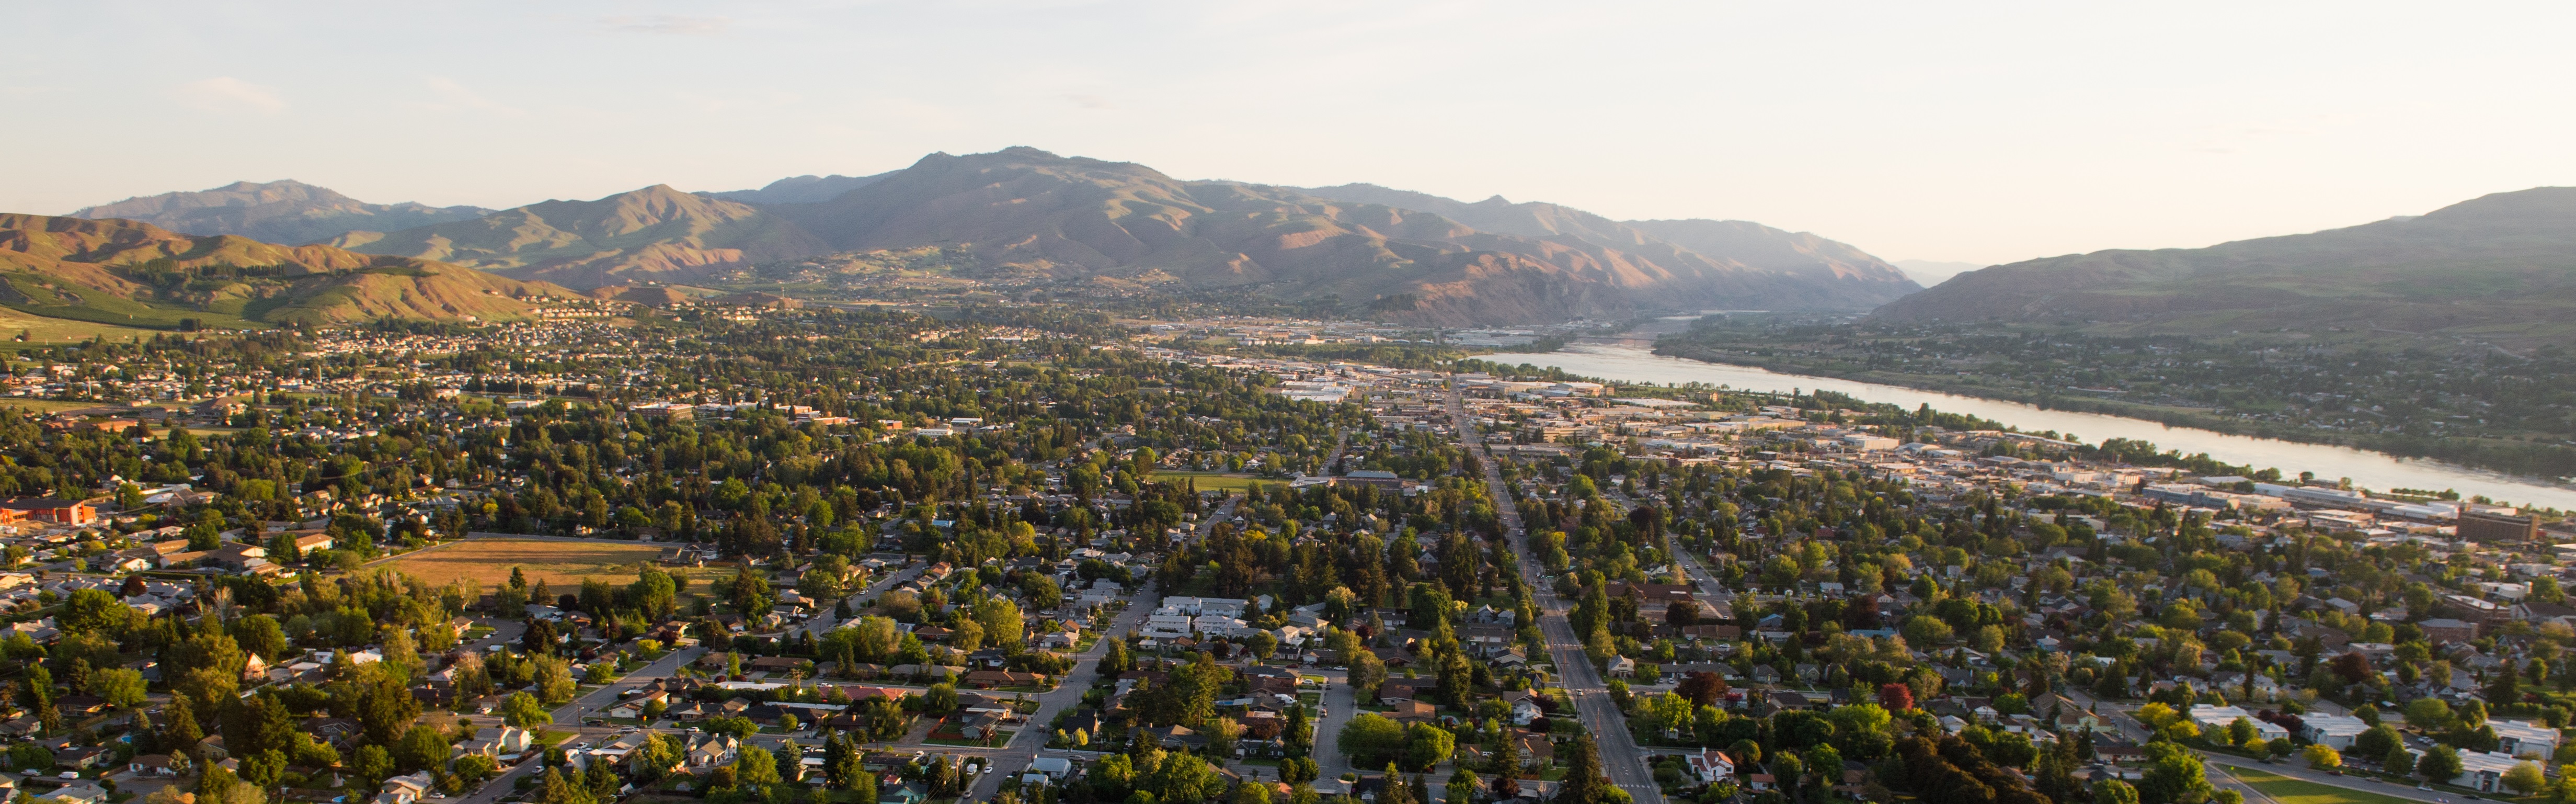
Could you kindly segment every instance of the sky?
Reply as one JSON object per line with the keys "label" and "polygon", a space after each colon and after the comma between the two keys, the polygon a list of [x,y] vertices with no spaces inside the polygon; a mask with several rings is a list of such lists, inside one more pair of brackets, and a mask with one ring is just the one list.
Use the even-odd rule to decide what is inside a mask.
{"label": "sky", "polygon": [[751,188],[788,175],[893,171],[931,152],[972,153],[1014,146],[1149,165],[1175,177],[1313,186],[1361,181],[1461,198],[1553,201],[1617,218],[1737,218],[1844,240],[1885,258],[1995,263],[2108,248],[2187,247],[2413,215],[2488,193],[2576,182],[2576,93],[2563,36],[2576,22],[2576,3],[2222,3],[1228,2],[645,2],[564,0],[410,3],[81,2],[0,5],[12,46],[0,52],[0,142],[14,158],[0,187],[0,211],[54,214],[138,195],[292,177],[370,201],[506,207],[555,198],[593,198],[663,182],[688,191]]}

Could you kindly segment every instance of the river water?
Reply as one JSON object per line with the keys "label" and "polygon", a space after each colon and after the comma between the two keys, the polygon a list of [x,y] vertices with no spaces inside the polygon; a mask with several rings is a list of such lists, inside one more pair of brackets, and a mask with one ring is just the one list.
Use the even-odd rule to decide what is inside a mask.
{"label": "river water", "polygon": [[2355,449],[2233,435],[2111,415],[2044,409],[2021,403],[1962,396],[1903,387],[1770,371],[1763,368],[1710,363],[1653,354],[1639,339],[1622,342],[1578,342],[1552,353],[1489,355],[1488,360],[1558,367],[1575,374],[1635,383],[1679,384],[1696,382],[1750,391],[1775,392],[1826,390],[1873,402],[1912,408],[1926,404],[1938,410],[1979,416],[2030,431],[2054,430],[2094,444],[2113,437],[2148,441],[2186,454],[2205,453],[2226,463],[2279,468],[2288,477],[2308,470],[2323,478],[2351,478],[2356,487],[2371,489],[2405,488],[2458,491],[2463,497],[2484,495],[2504,503],[2576,509],[2576,489],[2544,484],[2497,473]]}

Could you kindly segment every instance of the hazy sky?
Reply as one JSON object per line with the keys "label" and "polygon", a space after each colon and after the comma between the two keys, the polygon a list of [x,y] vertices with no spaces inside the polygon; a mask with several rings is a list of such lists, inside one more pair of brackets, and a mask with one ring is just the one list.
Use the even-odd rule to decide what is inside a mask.
{"label": "hazy sky", "polygon": [[0,143],[10,155],[0,211],[55,213],[141,194],[292,177],[370,201],[511,206],[551,198],[591,198],[660,182],[695,191],[754,187],[785,175],[895,170],[934,150],[965,154],[1016,145],[1150,165],[1174,176],[1309,185],[1363,181],[1457,197],[1555,201],[1620,218],[1738,218],[1835,237],[1885,257],[1993,262],[2113,247],[2193,246],[2416,214],[2481,194],[2576,181],[2576,92],[2565,38],[2576,4],[1637,3],[747,2],[117,3],[88,0],[0,5],[11,46],[0,50]]}

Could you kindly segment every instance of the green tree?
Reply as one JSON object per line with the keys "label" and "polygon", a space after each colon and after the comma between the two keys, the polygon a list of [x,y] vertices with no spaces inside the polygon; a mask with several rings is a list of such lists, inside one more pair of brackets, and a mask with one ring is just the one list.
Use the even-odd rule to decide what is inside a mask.
{"label": "green tree", "polygon": [[2412,775],[2416,761],[2413,753],[2399,745],[2391,747],[2382,759],[2382,766],[2387,773],[2401,777]]}
{"label": "green tree", "polygon": [[2207,800],[2214,791],[2206,777],[2203,763],[2195,753],[2173,742],[2155,742],[2147,745],[2148,767],[2136,787],[2144,804],[2194,804]]}
{"label": "green tree", "polygon": [[514,693],[504,700],[503,707],[505,725],[521,728],[529,728],[552,723],[551,715],[537,698],[524,691]]}
{"label": "green tree", "polygon": [[2449,746],[2437,744],[2428,749],[2420,760],[2416,762],[2415,773],[2428,780],[2435,782],[2448,782],[2461,775],[2463,766],[2457,750]]}
{"label": "green tree", "polygon": [[1603,774],[1597,747],[1589,734],[1576,737],[1567,771],[1555,801],[1559,804],[1601,804],[1605,799],[1608,783]]}
{"label": "green tree", "polygon": [[2539,765],[2526,761],[2518,763],[2501,778],[2503,784],[2524,796],[2529,796],[2541,790],[2548,782]]}
{"label": "green tree", "polygon": [[1440,762],[1447,761],[1454,749],[1454,737],[1450,731],[1428,723],[1414,723],[1405,728],[1404,753],[1407,765],[1416,771],[1427,771]]}
{"label": "green tree", "polygon": [[1402,753],[1405,746],[1404,728],[1394,721],[1374,713],[1362,712],[1347,721],[1337,734],[1337,746],[1353,765],[1365,767],[1368,763],[1362,760],[1384,759],[1391,760]]}

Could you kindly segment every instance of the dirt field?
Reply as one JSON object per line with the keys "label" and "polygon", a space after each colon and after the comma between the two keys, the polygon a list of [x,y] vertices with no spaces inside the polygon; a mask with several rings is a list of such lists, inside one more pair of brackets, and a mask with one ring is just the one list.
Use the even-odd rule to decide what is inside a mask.
{"label": "dirt field", "polygon": [[584,578],[597,577],[617,585],[634,581],[639,564],[654,561],[665,548],[660,545],[506,539],[477,539],[399,558],[382,566],[414,575],[432,583],[443,584],[462,577],[480,581],[487,591],[506,584],[514,567],[522,569],[531,584],[541,579],[558,593],[577,592]]}

